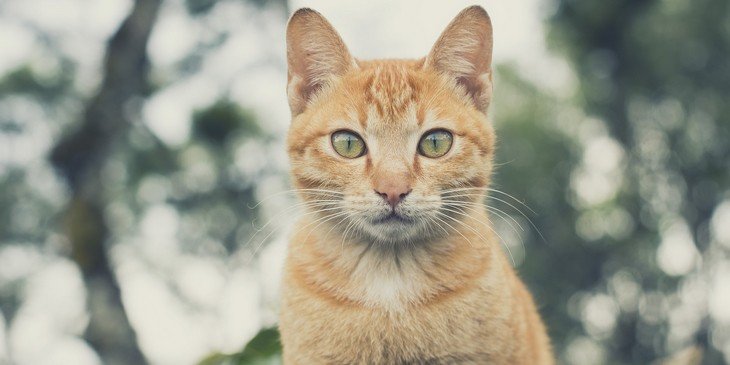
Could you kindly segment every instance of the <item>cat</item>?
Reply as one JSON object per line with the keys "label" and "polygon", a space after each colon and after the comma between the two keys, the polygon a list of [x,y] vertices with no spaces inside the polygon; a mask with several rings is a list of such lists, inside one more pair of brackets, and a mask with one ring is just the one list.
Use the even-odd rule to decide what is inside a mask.
{"label": "cat", "polygon": [[488,191],[495,147],[495,132],[486,115],[492,98],[492,25],[486,10],[474,5],[460,12],[444,31],[427,56],[416,60],[361,60],[353,58],[337,32],[321,14],[306,7],[295,12],[287,25],[288,99],[293,116],[287,141],[292,181],[307,210],[292,233],[283,276],[280,327],[284,364],[521,364],[538,365],[554,363],[549,337],[530,293],[514,271],[493,232],[486,211],[480,207]]}

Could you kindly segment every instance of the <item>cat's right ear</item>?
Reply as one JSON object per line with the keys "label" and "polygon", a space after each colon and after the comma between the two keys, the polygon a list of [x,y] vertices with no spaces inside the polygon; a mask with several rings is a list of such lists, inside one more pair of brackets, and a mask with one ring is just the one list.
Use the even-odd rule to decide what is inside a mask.
{"label": "cat's right ear", "polygon": [[288,79],[287,92],[292,115],[296,116],[305,110],[311,99],[334,78],[342,75],[352,67],[356,67],[356,63],[342,40],[334,28],[320,13],[308,8],[303,8],[296,11],[288,22],[286,38],[287,44]]}

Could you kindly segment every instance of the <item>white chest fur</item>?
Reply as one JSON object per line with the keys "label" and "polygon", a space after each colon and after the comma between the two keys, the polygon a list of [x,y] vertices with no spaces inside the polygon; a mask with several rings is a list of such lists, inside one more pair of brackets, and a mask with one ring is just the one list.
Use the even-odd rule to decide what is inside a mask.
{"label": "white chest fur", "polygon": [[407,305],[420,299],[428,289],[428,281],[423,270],[419,267],[418,252],[410,252],[399,254],[374,250],[369,250],[362,253],[351,275],[351,289],[353,296],[358,298],[368,306],[377,307],[395,311],[403,310]]}

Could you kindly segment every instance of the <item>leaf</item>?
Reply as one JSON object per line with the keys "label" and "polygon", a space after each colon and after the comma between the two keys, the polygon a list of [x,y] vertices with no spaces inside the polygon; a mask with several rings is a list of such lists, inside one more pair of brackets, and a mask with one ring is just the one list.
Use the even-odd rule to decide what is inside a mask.
{"label": "leaf", "polygon": [[267,328],[262,330],[245,346],[244,350],[238,353],[228,354],[215,353],[202,360],[198,365],[277,365],[281,364],[280,356],[281,354],[281,347],[279,333],[276,328]]}

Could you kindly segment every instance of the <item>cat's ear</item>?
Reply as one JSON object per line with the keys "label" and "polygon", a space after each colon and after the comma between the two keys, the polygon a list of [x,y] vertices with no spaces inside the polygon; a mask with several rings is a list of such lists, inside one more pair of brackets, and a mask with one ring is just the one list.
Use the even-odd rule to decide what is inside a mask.
{"label": "cat's ear", "polygon": [[356,67],[355,61],[337,32],[332,26],[320,13],[308,8],[302,8],[294,13],[288,23],[286,36],[287,44],[288,80],[287,91],[290,107],[293,115],[297,115],[305,110],[308,103],[315,94],[334,78],[342,75],[352,67]]}
{"label": "cat's ear", "polygon": [[492,75],[491,66],[493,41],[491,21],[486,11],[481,6],[471,6],[460,12],[445,29],[426,58],[425,67],[433,69],[452,78],[461,85],[479,110],[486,112],[492,94]]}

